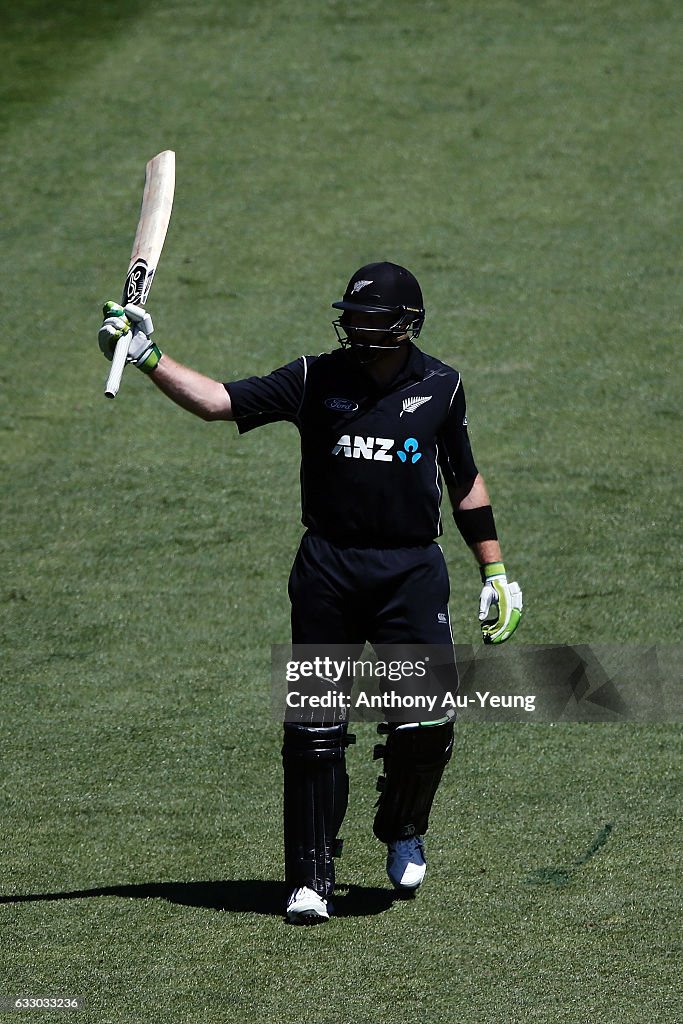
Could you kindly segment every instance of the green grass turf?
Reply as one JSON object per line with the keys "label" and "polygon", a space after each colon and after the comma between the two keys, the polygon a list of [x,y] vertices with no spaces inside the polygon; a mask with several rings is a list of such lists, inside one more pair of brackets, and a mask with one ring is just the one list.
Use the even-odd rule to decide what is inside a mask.
{"label": "green grass turf", "polygon": [[[186,3],[45,5],[35,0],[7,15],[0,41],[0,154],[4,296],[0,370],[2,717],[0,993],[78,992],[91,1002],[78,1020],[362,1022],[610,1022],[674,1021],[680,730],[671,726],[460,726],[457,752],[434,811],[429,881],[416,902],[391,903],[370,825],[374,800],[373,729],[364,724],[350,756],[352,790],[337,919],[323,929],[290,930],[280,921],[279,730],[269,719],[269,646],[287,639],[286,575],[298,540],[297,441],[282,425],[237,440],[233,427],[194,422],[130,370],[114,404],[101,397],[106,367],[94,343],[101,301],[119,294],[133,235],[145,161],[163,147],[178,152],[177,202],[151,304],[159,342],[175,356],[223,379],[265,371],[298,354],[332,346],[330,303],[362,262],[389,257],[414,269],[429,307],[423,346],[463,370],[475,453],[492,492],[507,561],[523,586],[528,609],[519,642],[680,643],[680,382],[680,7],[668,2],[343,4],[338,2]],[[451,527],[442,541],[452,570],[454,631],[459,642],[475,642],[478,579],[469,555]]]}

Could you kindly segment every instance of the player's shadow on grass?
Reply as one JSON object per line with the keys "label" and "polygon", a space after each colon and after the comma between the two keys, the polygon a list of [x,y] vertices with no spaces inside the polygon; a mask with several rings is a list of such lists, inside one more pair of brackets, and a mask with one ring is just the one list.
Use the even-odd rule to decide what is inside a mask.
{"label": "player's shadow on grass", "polygon": [[[0,895],[0,904],[10,904],[117,896],[125,898],[150,899],[164,899],[171,903],[220,911],[282,916],[287,890],[283,883],[271,880],[228,880],[224,881],[165,882],[113,886],[61,892],[24,894],[11,896]],[[358,917],[375,915],[388,910],[396,899],[394,891],[375,887],[339,885],[334,896],[335,917]]]}

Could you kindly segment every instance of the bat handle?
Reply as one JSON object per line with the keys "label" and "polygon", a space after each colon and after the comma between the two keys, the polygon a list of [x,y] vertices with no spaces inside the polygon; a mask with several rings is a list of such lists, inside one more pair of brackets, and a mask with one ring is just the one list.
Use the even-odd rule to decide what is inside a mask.
{"label": "bat handle", "polygon": [[120,338],[117,342],[110,371],[105,386],[104,393],[106,397],[113,399],[118,392],[129,349],[132,333],[129,332]]}

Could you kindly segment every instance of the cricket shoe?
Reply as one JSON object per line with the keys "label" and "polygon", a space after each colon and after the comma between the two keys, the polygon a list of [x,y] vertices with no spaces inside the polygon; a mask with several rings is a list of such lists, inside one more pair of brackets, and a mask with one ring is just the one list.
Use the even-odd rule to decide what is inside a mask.
{"label": "cricket shoe", "polygon": [[386,868],[389,879],[397,890],[414,892],[420,885],[425,877],[426,869],[423,840],[421,836],[414,836],[407,839],[394,841],[388,845]]}
{"label": "cricket shoe", "polygon": [[286,916],[288,923],[300,925],[312,925],[328,921],[330,914],[327,901],[312,889],[304,886],[294,889],[287,903]]}

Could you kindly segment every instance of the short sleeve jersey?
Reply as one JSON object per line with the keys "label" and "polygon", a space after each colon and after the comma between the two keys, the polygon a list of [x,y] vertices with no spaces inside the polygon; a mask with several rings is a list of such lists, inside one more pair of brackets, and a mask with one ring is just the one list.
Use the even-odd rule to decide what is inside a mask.
{"label": "short sleeve jersey", "polygon": [[378,386],[346,349],[316,356],[304,356],[266,375],[225,383],[240,434],[270,422],[289,421],[298,427],[301,443],[301,484],[302,524],[332,541],[355,546],[391,547],[427,544],[442,533],[440,509],[444,481],[449,485],[468,485],[477,475],[467,431],[465,398],[459,372],[411,344],[407,364],[387,388]]}

